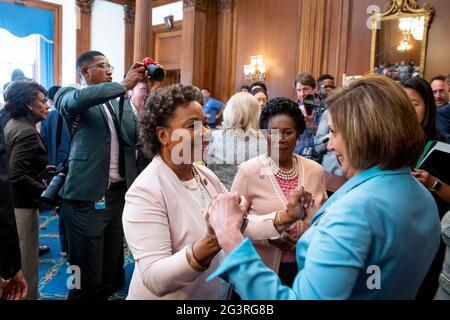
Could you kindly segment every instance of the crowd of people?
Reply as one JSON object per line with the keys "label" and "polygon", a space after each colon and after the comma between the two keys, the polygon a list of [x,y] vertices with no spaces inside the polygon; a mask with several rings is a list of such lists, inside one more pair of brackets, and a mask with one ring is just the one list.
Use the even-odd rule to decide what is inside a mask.
{"label": "crowd of people", "polygon": [[[419,77],[406,77],[400,84],[384,75],[367,75],[339,89],[332,75],[325,74],[316,79],[309,73],[299,74],[294,80],[297,102],[285,97],[269,98],[269,89],[263,81],[244,86],[225,103],[212,98],[209,89],[180,84],[161,87],[161,82],[149,79],[145,65],[135,62],[121,83],[112,81],[112,66],[100,51],[88,51],[78,57],[76,65],[83,87],[53,87],[48,90],[30,79],[15,79],[5,88],[5,105],[0,111],[1,200],[0,217],[0,299],[38,299],[39,209],[44,202],[57,210],[60,224],[61,254],[82,273],[80,283],[69,290],[68,299],[106,299],[125,285],[124,246],[128,246],[135,262],[127,299],[450,299],[450,255],[445,256],[449,240],[450,183],[447,172],[431,173],[415,166],[428,140],[449,143],[450,108],[449,101],[450,77],[436,76],[430,83]],[[329,190],[329,176],[340,177],[343,181],[337,190]],[[368,279],[375,272],[374,282]]]}
{"label": "crowd of people", "polygon": [[375,68],[375,72],[386,76],[396,81],[404,81],[413,78],[419,77],[421,72],[421,67],[416,65],[415,59],[411,59],[407,65],[403,59],[400,63],[396,62],[395,63],[391,62],[386,64],[381,64]]}

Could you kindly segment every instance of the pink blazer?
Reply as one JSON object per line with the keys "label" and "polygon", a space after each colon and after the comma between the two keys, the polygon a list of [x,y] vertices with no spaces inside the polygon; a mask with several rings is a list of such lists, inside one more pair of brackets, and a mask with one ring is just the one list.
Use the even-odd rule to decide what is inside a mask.
{"label": "pink blazer", "polygon": [[[202,273],[198,273],[191,268],[186,258],[186,246],[191,243],[203,237],[207,232],[207,226],[200,207],[192,198],[174,172],[164,163],[160,157],[156,156],[148,167],[137,178],[126,194],[123,218],[123,224],[126,240],[135,260],[135,267],[131,282],[127,299],[226,299],[229,286],[219,279],[209,282],[205,282],[208,275],[217,268],[220,262],[220,254],[214,258],[208,270]],[[213,173],[204,166],[195,165],[210,195],[224,192],[224,187]]]}
{"label": "pink blazer", "polygon": [[[261,155],[246,162],[240,165],[232,186],[230,191],[236,191],[241,195],[245,196],[249,204],[249,215],[266,215],[269,213],[284,209],[287,200],[278,184],[276,181],[265,155]],[[303,163],[304,171],[299,165],[299,185],[304,184],[307,191],[311,192],[315,200],[315,207],[312,211],[316,212],[322,205],[326,201],[327,197],[324,179],[324,173],[322,167],[317,163],[311,160],[298,156],[297,157],[299,164]],[[267,240],[261,241],[254,241],[255,247],[265,264],[278,273],[282,251],[275,246],[269,244]],[[282,202],[277,195],[277,192],[281,196]],[[306,176],[302,178],[302,170]]]}

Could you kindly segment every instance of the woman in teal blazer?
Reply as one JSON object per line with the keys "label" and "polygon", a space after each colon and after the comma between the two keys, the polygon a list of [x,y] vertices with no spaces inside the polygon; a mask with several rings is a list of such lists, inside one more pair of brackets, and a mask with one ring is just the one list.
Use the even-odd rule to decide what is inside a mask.
{"label": "woman in teal blazer", "polygon": [[337,92],[328,102],[330,115],[329,124],[331,134],[328,149],[335,152],[343,171],[350,179],[323,206],[316,214],[309,229],[298,243],[296,252],[299,270],[292,288],[282,285],[276,273],[265,267],[249,239],[245,239],[240,230],[243,217],[238,205],[238,194],[221,194],[212,204],[209,211],[209,219],[221,246],[228,255],[210,279],[219,276],[230,283],[243,299],[414,299],[436,253],[439,243],[439,220],[436,204],[427,190],[410,175],[410,168],[416,161],[423,147],[424,138],[413,107],[399,85],[386,78],[378,76],[368,76]]}

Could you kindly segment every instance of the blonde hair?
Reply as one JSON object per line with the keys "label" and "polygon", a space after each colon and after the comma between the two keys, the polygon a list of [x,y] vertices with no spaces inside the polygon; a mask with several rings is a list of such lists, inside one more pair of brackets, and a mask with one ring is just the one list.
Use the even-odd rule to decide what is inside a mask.
{"label": "blonde hair", "polygon": [[408,166],[413,166],[419,157],[424,147],[424,135],[412,104],[399,84],[384,76],[371,76],[363,77],[351,83],[348,87],[339,89],[327,99],[328,108],[335,130],[341,134],[347,149],[350,164],[356,169],[365,169],[378,165],[382,170],[395,169]]}
{"label": "blonde hair", "polygon": [[250,130],[255,131],[259,131],[259,120],[261,111],[257,100],[254,96],[249,93],[245,92],[238,92],[231,97],[228,101],[225,107],[223,115],[224,119],[223,124],[225,129],[241,129],[245,131]]}

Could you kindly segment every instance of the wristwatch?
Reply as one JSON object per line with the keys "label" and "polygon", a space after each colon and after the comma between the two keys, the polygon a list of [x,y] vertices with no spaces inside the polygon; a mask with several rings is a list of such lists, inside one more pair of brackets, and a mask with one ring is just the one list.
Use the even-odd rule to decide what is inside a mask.
{"label": "wristwatch", "polygon": [[437,178],[436,180],[430,189],[433,191],[437,192],[438,191],[439,191],[442,185],[442,184]]}

